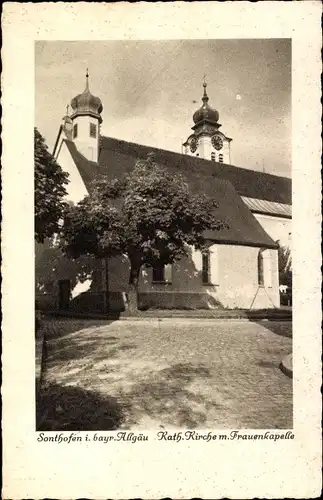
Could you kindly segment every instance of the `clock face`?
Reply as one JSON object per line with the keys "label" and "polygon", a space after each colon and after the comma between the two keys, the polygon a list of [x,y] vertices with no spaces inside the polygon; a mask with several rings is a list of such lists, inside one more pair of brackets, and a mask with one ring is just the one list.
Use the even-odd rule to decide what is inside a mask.
{"label": "clock face", "polygon": [[197,138],[192,138],[190,142],[190,149],[193,154],[197,149],[198,143],[196,139]]}
{"label": "clock face", "polygon": [[219,135],[214,135],[211,140],[212,142],[213,147],[217,150],[221,150],[223,146],[223,142],[222,139]]}

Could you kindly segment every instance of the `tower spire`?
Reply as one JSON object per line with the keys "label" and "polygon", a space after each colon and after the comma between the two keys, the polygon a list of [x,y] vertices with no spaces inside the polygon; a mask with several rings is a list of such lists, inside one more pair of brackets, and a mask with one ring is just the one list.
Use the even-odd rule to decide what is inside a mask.
{"label": "tower spire", "polygon": [[89,77],[88,68],[86,68],[86,84],[85,91],[89,92]]}
{"label": "tower spire", "polygon": [[206,79],[206,75],[204,72],[203,83],[204,90],[202,99],[203,103],[207,103],[209,99],[206,91],[207,86]]}

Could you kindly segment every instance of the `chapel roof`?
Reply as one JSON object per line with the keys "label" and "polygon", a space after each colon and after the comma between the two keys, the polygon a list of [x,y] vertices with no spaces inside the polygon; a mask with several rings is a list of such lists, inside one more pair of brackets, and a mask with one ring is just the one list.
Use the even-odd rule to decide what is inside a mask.
{"label": "chapel roof", "polygon": [[[102,136],[99,163],[89,161],[79,152],[72,141],[65,141],[75,163],[86,186],[90,191],[92,181],[98,176],[103,174],[112,179],[128,173],[133,169],[137,160],[147,158],[148,153],[154,153],[156,163],[162,165],[173,175],[180,173],[187,178],[192,192],[196,193],[203,192],[217,201],[218,205],[216,212],[218,219],[228,223],[229,228],[207,234],[209,238],[220,243],[234,244],[270,248],[277,248],[276,244],[265,231],[242,200],[242,195],[286,203],[289,201],[288,186],[288,179],[212,162],[198,158],[169,151]],[[261,181],[265,183],[261,187]]]}

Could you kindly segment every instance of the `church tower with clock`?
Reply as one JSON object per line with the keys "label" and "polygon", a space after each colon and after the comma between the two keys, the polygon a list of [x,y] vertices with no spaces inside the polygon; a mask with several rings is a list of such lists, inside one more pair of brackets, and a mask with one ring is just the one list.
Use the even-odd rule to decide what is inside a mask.
{"label": "church tower with clock", "polygon": [[218,122],[219,118],[219,113],[208,104],[209,98],[206,91],[207,85],[205,80],[203,84],[204,90],[202,100],[203,104],[193,115],[194,126],[192,128],[193,132],[188,138],[183,145],[185,154],[187,154],[216,162],[229,164],[231,163],[230,152],[230,144],[232,139],[226,136],[221,132],[219,130],[222,125]]}

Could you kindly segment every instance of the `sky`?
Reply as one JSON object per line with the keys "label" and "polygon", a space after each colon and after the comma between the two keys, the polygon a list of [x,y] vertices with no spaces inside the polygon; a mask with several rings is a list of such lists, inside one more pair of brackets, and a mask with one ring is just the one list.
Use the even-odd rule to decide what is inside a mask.
{"label": "sky", "polygon": [[231,162],[235,165],[287,177],[291,176],[291,44],[290,39],[243,39],[207,40],[113,41],[47,41],[35,42],[35,124],[44,137],[49,148],[53,148],[61,121],[72,98],[84,90],[86,69],[89,70],[90,91],[101,99],[103,105],[101,134],[111,137],[174,151],[181,152],[181,145],[192,132],[192,114],[202,105],[203,79],[205,73],[210,105],[218,110],[220,115],[221,131],[232,139],[231,148]]}

